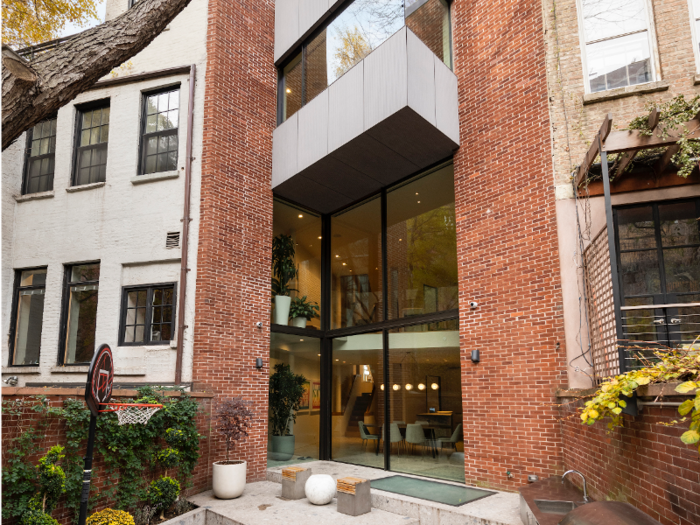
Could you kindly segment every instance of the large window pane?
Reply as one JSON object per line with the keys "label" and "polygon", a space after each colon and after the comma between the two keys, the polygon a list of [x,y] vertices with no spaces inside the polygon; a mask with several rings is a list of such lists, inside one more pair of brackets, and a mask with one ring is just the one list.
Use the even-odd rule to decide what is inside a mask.
{"label": "large window pane", "polygon": [[464,482],[463,456],[453,454],[458,451],[463,451],[461,378],[459,336],[457,320],[438,324],[418,325],[392,331],[389,335],[389,373],[391,386],[388,390],[392,428],[400,430],[403,440],[401,454],[392,449],[390,465],[392,471],[396,471]]}
{"label": "large window pane", "polygon": [[284,91],[282,95],[283,104],[282,111],[282,119],[285,120],[295,113],[301,108],[302,102],[302,54],[300,53],[283,69],[284,87]]}
{"label": "large window pane", "polygon": [[590,42],[643,30],[647,28],[647,22],[645,0],[583,0],[582,4],[586,42]]}
{"label": "large window pane", "polygon": [[640,251],[624,253],[620,254],[622,281],[623,283],[623,294],[626,296],[656,294],[661,293],[661,287],[657,251],[654,250],[650,251]]}
{"label": "large window pane", "polygon": [[332,441],[332,459],[355,464],[383,468],[384,464],[384,456],[379,437],[384,420],[383,375],[382,357],[383,353],[383,337],[380,332],[333,339],[333,369],[331,381]]}
{"label": "large window pane", "polygon": [[28,194],[52,190],[55,160],[56,128],[57,118],[41,122],[34,126],[27,136],[27,164],[23,189],[23,193]]}
{"label": "large window pane", "polygon": [[17,314],[15,325],[14,353],[12,361],[12,365],[37,365],[39,361],[41,338],[43,323],[44,301],[46,269],[22,271],[19,277],[20,281],[16,296]]}
{"label": "large window pane", "polygon": [[96,317],[98,301],[99,277],[99,264],[78,265],[69,269],[70,276],[66,291],[67,295],[66,332],[66,345],[64,359],[65,364],[85,363],[90,361],[94,353],[95,342]]}
{"label": "large window pane", "polygon": [[450,23],[449,8],[445,0],[406,0],[405,5],[405,24],[411,30],[430,48],[433,53],[449,67],[451,66]]}
{"label": "large window pane", "polygon": [[331,274],[332,328],[338,328],[370,324],[381,321],[383,317],[382,304],[381,229],[381,198],[376,197],[347,211],[332,217],[331,234]]}
{"label": "large window pane", "polygon": [[622,251],[652,248],[656,248],[655,226],[654,222],[652,205],[617,210],[617,223],[620,248]]}
{"label": "large window pane", "polygon": [[683,246],[700,244],[700,234],[698,216],[694,200],[673,204],[659,205],[659,214],[662,244],[664,246]]}
{"label": "large window pane", "polygon": [[681,248],[665,249],[663,253],[666,278],[666,294],[675,294],[695,292],[700,291],[700,247],[694,247],[690,248]]}
{"label": "large window pane", "polygon": [[413,180],[387,193],[387,249],[389,292],[389,318],[393,319],[437,312],[457,308],[458,300],[454,181],[453,165],[451,164],[430,174]]}
{"label": "large window pane", "polygon": [[[317,459],[319,447],[320,403],[320,340],[316,338],[294,336],[285,334],[271,333],[270,367],[271,381],[275,391],[270,393],[270,419],[268,443],[268,466],[271,467]],[[294,405],[296,400],[282,394],[284,387],[291,383],[293,387],[299,376],[303,376],[303,393],[296,412],[296,422],[288,417],[290,413],[288,407]],[[281,435],[285,429],[288,436]]]}
{"label": "large window pane", "polygon": [[652,80],[651,59],[647,31],[644,32],[587,45],[586,48],[589,80],[591,92],[595,92],[648,82]]}

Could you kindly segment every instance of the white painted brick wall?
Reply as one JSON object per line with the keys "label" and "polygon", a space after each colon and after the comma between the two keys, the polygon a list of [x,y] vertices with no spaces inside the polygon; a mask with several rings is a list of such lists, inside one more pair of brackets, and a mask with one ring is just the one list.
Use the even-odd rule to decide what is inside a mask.
{"label": "white painted brick wall", "polygon": [[[24,136],[3,153],[2,178],[2,280],[3,378],[18,374],[21,386],[28,382],[84,382],[86,373],[65,373],[67,367],[57,368],[64,264],[101,260],[101,266],[96,333],[96,344],[107,343],[114,349],[118,381],[166,383],[174,380],[176,352],[173,345],[117,347],[122,285],[180,282],[180,249],[165,249],[166,232],[181,231],[184,196],[184,176],[189,75],[181,74],[168,77],[85,92],[58,112],[54,198],[17,203],[12,196],[20,193],[25,141]],[[194,114],[190,244],[186,310],[186,325],[193,326],[198,234],[203,112],[206,60],[207,0],[193,0],[190,4],[149,47],[130,60],[132,67],[118,71],[121,76],[193,64],[197,67]],[[137,173],[142,92],[180,82],[178,178],[136,185],[130,181]],[[14,269],[48,266],[39,373],[25,374],[19,368],[9,368],[9,335]],[[74,105],[110,97],[110,130],[105,187],[69,194],[65,188],[70,187],[76,113]],[[186,331],[183,360],[183,381],[190,381],[192,368],[192,328]],[[107,6],[107,19],[116,16],[126,8],[128,0],[111,0]],[[178,283],[178,298],[182,289]]]}

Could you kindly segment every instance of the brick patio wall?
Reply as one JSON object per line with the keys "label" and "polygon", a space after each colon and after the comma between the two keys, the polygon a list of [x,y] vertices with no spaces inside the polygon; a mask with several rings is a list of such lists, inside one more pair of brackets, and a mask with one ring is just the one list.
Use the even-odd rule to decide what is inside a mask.
{"label": "brick patio wall", "polygon": [[562,417],[561,424],[564,443],[564,464],[566,468],[579,470],[586,478],[590,495],[597,500],[607,500],[626,501],[665,525],[695,525],[700,523],[700,458],[697,448],[685,445],[680,440],[680,436],[684,431],[683,425],[667,426],[662,425],[679,419],[676,407],[645,407],[640,415],[634,418],[625,415],[624,427],[608,434],[605,422],[601,422],[589,427],[581,424],[576,409],[583,401],[562,404],[561,413]]}
{"label": "brick patio wall", "polygon": [[[459,275],[459,292],[466,483],[511,490],[527,483],[527,473],[542,476],[562,473],[562,441],[554,405],[556,385],[566,384],[564,339],[551,152],[541,3],[536,1],[476,0],[453,3],[453,23],[455,71],[458,77],[461,145],[455,156],[456,213]],[[469,355],[474,348],[481,351],[481,363],[473,366]],[[468,302],[477,301],[480,306],[472,311]]]}
{"label": "brick patio wall", "polygon": [[[192,486],[182,493],[186,495],[196,494],[210,488],[212,482],[208,476],[208,466],[210,462],[210,430],[211,396],[206,394],[193,393],[200,406],[200,410],[196,418],[197,429],[202,438],[200,442],[200,457],[191,477]],[[84,389],[70,388],[52,388],[48,389],[26,388],[2,388],[2,401],[11,401],[23,399],[29,400],[31,396],[40,395],[47,397],[51,406],[62,407],[65,400],[70,398],[84,400]],[[32,426],[36,428],[42,416],[28,409],[20,416],[2,415],[2,462],[4,467],[7,458],[8,445],[23,431]],[[105,465],[102,456],[95,450],[93,465],[93,475],[90,495],[91,513],[110,507],[114,502],[102,494],[105,489],[114,486],[116,480],[106,478]],[[45,428],[44,437],[38,445],[40,452],[26,460],[33,465],[54,445],[65,445],[66,441],[64,420],[50,416],[48,424]],[[62,525],[71,525],[75,517],[70,509],[65,506],[65,495],[60,501],[52,516]],[[124,397],[136,397],[136,390],[123,390],[113,393],[114,402]],[[164,472],[156,470],[143,473],[149,479],[155,479],[161,476]],[[2,519],[3,525],[15,525],[16,520]],[[80,450],[80,457],[84,456],[85,450]]]}
{"label": "brick patio wall", "polygon": [[[193,390],[214,392],[219,400],[239,395],[251,402],[256,416],[248,441],[235,449],[234,458],[247,460],[248,481],[265,480],[267,439],[272,219],[271,163],[272,153],[272,133],[275,126],[276,80],[273,53],[274,25],[274,0],[238,1],[210,0],[209,5],[202,169],[196,296],[195,300],[196,316],[194,329]],[[222,440],[217,435],[212,442],[212,462],[222,459],[225,453]],[[256,358],[262,358],[265,366],[259,370],[255,368]],[[263,322],[263,329],[256,328],[255,322]]]}

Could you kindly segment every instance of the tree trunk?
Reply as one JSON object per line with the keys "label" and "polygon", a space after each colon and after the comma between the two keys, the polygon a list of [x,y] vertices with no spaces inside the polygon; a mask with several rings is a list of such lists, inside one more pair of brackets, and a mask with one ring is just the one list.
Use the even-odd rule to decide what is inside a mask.
{"label": "tree trunk", "polygon": [[2,55],[2,149],[4,150],[25,131],[54,113],[108,73],[148,46],[177,15],[189,4],[190,0],[140,0],[130,9],[115,19],[81,33],[52,49],[37,55],[31,62],[26,62],[4,46]]}

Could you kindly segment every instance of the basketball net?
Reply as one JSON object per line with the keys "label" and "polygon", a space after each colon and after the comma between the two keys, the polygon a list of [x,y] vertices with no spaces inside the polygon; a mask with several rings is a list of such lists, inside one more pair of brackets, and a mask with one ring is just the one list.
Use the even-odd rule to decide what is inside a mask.
{"label": "basketball net", "polygon": [[157,404],[117,404],[109,403],[104,405],[106,408],[99,412],[116,412],[119,425],[134,424],[147,424],[150,419],[155,413],[161,409],[163,405]]}

